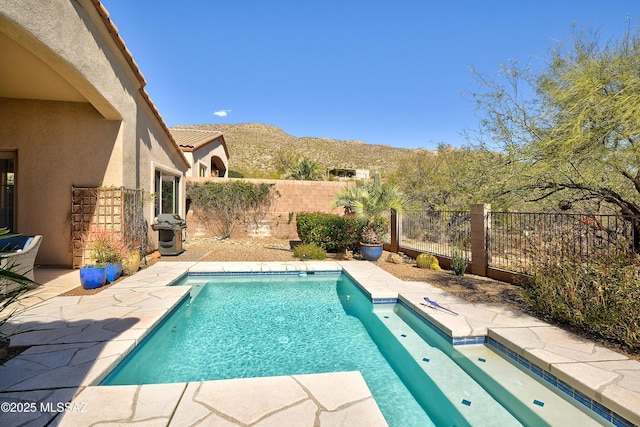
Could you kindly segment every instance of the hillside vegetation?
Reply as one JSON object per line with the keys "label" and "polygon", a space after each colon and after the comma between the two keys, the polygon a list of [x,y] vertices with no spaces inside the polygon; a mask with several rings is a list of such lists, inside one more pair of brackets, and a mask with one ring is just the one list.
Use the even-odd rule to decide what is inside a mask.
{"label": "hillside vegetation", "polygon": [[374,145],[359,141],[312,137],[296,137],[287,133],[278,127],[262,124],[248,123],[246,124],[218,124],[182,125],[177,127],[207,130],[213,130],[222,132],[227,143],[231,158],[229,167],[230,171],[236,171],[249,178],[278,178],[291,162],[303,157],[317,162],[323,169],[346,168],[369,169],[372,176],[376,171],[385,176],[392,175],[400,163],[421,150],[413,150],[382,145]]}

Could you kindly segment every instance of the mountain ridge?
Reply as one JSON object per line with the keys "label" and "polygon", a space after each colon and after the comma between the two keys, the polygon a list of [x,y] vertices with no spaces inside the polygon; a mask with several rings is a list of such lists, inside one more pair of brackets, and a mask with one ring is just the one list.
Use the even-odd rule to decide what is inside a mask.
{"label": "mountain ridge", "polygon": [[372,176],[376,171],[384,175],[392,174],[397,167],[405,160],[423,149],[412,149],[373,144],[358,140],[340,140],[327,137],[315,137],[311,136],[297,137],[274,125],[255,123],[242,123],[238,124],[203,124],[174,126],[174,128],[210,130],[222,132],[230,152],[229,170],[238,172],[247,178],[277,178],[289,162],[303,157],[314,161],[323,169],[369,169]]}

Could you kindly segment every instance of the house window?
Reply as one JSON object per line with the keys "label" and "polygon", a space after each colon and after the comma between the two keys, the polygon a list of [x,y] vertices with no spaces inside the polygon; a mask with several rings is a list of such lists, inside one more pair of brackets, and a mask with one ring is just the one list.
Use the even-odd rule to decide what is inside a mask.
{"label": "house window", "polygon": [[179,191],[180,177],[156,169],[155,176],[155,187],[156,199],[155,214],[156,216],[163,213],[178,213],[179,209]]}
{"label": "house window", "polygon": [[205,165],[201,164],[199,164],[199,177],[206,177],[207,175],[207,168]]}

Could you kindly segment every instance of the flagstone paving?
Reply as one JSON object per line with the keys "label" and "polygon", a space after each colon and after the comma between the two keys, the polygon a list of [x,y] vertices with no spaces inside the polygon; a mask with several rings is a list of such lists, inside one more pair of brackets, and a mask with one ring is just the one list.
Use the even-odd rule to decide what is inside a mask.
{"label": "flagstone paving", "polygon": [[[34,306],[13,317],[3,332],[13,334],[12,345],[31,346],[0,368],[0,425],[43,425],[82,426],[102,423],[171,426],[194,425],[353,425],[382,426],[386,423],[360,373],[353,372],[137,386],[98,386],[101,380],[168,313],[188,295],[188,287],[168,287],[188,271],[289,271],[344,270],[360,284],[374,301],[399,299],[454,339],[485,338],[515,360],[531,368],[544,370],[547,377],[571,389],[579,399],[586,398],[600,409],[612,410],[632,424],[640,425],[640,363],[500,304],[471,304],[425,283],[403,282],[371,263],[359,261],[311,262],[256,263],[159,262],[95,295],[78,297],[48,295],[44,285]],[[428,297],[450,311],[424,305],[424,297]],[[60,276],[54,274],[55,290],[61,291]]]}

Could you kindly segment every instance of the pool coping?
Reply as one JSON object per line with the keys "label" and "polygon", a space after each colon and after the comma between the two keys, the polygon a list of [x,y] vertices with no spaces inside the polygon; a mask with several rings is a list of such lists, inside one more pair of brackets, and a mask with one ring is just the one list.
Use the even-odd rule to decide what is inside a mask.
{"label": "pool coping", "polygon": [[[159,262],[95,295],[83,297],[56,297],[26,311],[13,319],[10,326],[16,331],[32,329],[13,338],[12,345],[32,345],[29,350],[0,367],[0,401],[38,405],[42,402],[83,402],[86,407],[60,411],[44,406],[45,411],[0,414],[0,419],[9,415],[16,419],[54,420],[60,425],[72,425],[87,416],[81,409],[91,409],[91,421],[113,420],[115,416],[134,422],[141,419],[142,407],[154,406],[154,400],[146,397],[152,386],[97,386],[100,380],[164,318],[188,294],[188,288],[170,286],[187,273],[216,272],[222,274],[253,273],[343,271],[357,282],[374,303],[399,301],[429,321],[456,344],[485,341],[511,358],[560,388],[571,388],[575,398],[584,400],[599,413],[608,413],[615,425],[640,425],[640,363],[500,304],[471,304],[427,283],[402,281],[371,263],[360,261],[294,261],[283,262]],[[322,374],[322,378],[335,389],[335,380],[344,384],[357,384],[355,394],[341,396],[340,405],[326,404],[326,388],[319,386],[312,390],[298,378],[288,377],[289,391],[257,412],[228,418],[237,422],[283,416],[307,417],[312,407],[334,408],[325,412],[325,419],[371,416],[371,425],[386,425],[374,401],[362,392],[363,378],[351,375],[337,375],[331,380],[325,379],[336,374]],[[166,395],[174,399],[163,403],[155,418],[171,425],[197,417],[225,417],[210,383],[220,382],[211,381],[162,387]],[[115,402],[135,398],[140,405],[122,405],[115,409],[101,403],[106,392],[118,396]],[[459,315],[423,305],[425,296]],[[298,412],[288,409],[292,402]],[[254,383],[249,389],[258,389]]]}

